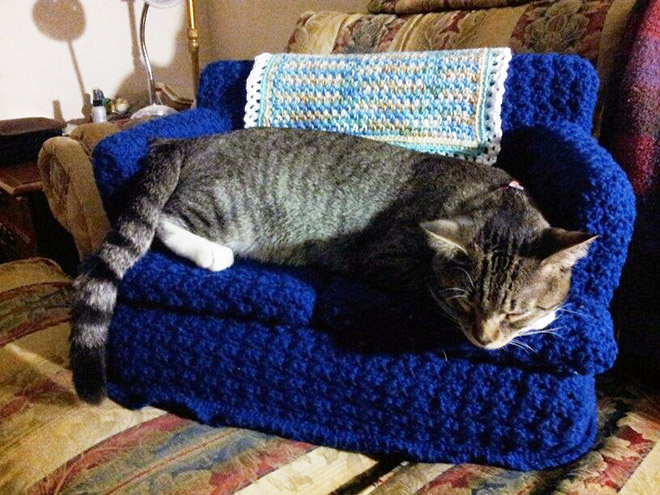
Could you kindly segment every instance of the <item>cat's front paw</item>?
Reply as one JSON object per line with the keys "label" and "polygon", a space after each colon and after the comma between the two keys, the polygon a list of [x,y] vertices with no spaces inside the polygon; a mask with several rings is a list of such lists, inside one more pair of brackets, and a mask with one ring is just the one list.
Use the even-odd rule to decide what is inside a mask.
{"label": "cat's front paw", "polygon": [[209,270],[214,271],[221,271],[226,269],[232,266],[234,262],[234,257],[232,249],[228,247],[221,245],[216,244],[212,244],[210,248],[212,257],[212,261],[208,267]]}

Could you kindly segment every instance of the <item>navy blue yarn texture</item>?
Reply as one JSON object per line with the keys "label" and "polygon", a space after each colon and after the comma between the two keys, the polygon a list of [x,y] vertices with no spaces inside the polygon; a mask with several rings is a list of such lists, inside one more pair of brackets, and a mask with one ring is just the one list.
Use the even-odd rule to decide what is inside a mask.
{"label": "navy blue yarn texture", "polygon": [[[569,462],[588,450],[596,436],[594,375],[611,367],[617,354],[608,304],[617,285],[632,231],[635,199],[624,173],[589,135],[598,82],[593,68],[579,57],[544,55],[515,55],[512,60],[502,110],[504,135],[498,164],[522,181],[553,225],[600,234],[587,258],[576,267],[567,310],[556,323],[563,338],[538,334],[525,340],[537,351],[529,354],[518,348],[489,352],[471,347],[433,311],[332,275],[304,268],[284,268],[240,260],[226,272],[211,273],[155,249],[129,271],[121,286],[107,348],[110,397],[129,407],[155,405],[186,413],[208,424],[250,427],[305,441],[373,453],[396,453],[425,462],[482,462],[520,469],[546,468]],[[155,137],[184,137],[221,132],[240,126],[245,98],[243,87],[251,62],[217,62],[204,69],[198,97],[199,108],[145,124],[107,138],[94,151],[95,174],[106,209],[114,217],[147,150],[149,140]]]}

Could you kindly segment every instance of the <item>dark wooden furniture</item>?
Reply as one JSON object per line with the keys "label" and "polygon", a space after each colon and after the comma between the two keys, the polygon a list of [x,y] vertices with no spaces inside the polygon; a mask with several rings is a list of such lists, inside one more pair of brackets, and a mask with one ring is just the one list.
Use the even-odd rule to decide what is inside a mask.
{"label": "dark wooden furniture", "polygon": [[42,190],[42,185],[36,162],[0,166],[0,263],[18,259],[41,256],[56,260],[67,272],[73,272],[77,262],[76,248],[70,235],[53,218]]}

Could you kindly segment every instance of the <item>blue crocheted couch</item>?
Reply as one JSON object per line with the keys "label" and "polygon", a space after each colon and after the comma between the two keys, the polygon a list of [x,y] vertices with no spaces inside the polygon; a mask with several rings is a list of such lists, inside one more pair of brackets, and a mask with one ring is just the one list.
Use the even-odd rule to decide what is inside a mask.
{"label": "blue crocheted couch", "polygon": [[[425,311],[345,279],[305,268],[286,268],[239,260],[229,271],[207,272],[167,253],[154,250],[132,268],[123,281],[107,347],[110,397],[131,409],[149,404],[188,414],[206,423],[254,428],[305,441],[373,453],[401,454],[413,460],[492,463],[519,469],[542,468],[567,463],[589,450],[596,435],[595,375],[611,368],[617,352],[608,306],[624,263],[634,217],[634,198],[624,173],[589,135],[598,82],[592,66],[577,57],[546,55],[515,55],[511,63],[502,110],[504,136],[498,165],[508,170],[526,186],[554,225],[600,234],[589,255],[575,269],[568,309],[556,322],[562,338],[542,333],[526,339],[533,352],[510,346],[494,352],[474,348],[449,325],[440,331],[436,321],[431,325]],[[115,217],[152,137],[185,137],[224,132],[241,126],[245,96],[244,84],[252,63],[224,61],[209,65],[202,76],[196,109],[144,124],[107,138],[97,146],[94,156],[95,175],[108,214]]]}

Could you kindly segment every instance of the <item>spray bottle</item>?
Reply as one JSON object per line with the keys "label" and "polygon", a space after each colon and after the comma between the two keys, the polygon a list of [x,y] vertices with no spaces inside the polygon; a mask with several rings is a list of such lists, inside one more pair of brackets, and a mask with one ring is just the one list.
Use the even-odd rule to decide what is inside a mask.
{"label": "spray bottle", "polygon": [[93,89],[92,112],[92,121],[95,123],[103,122],[107,122],[107,115],[106,110],[104,104],[104,96],[103,92],[99,88]]}

